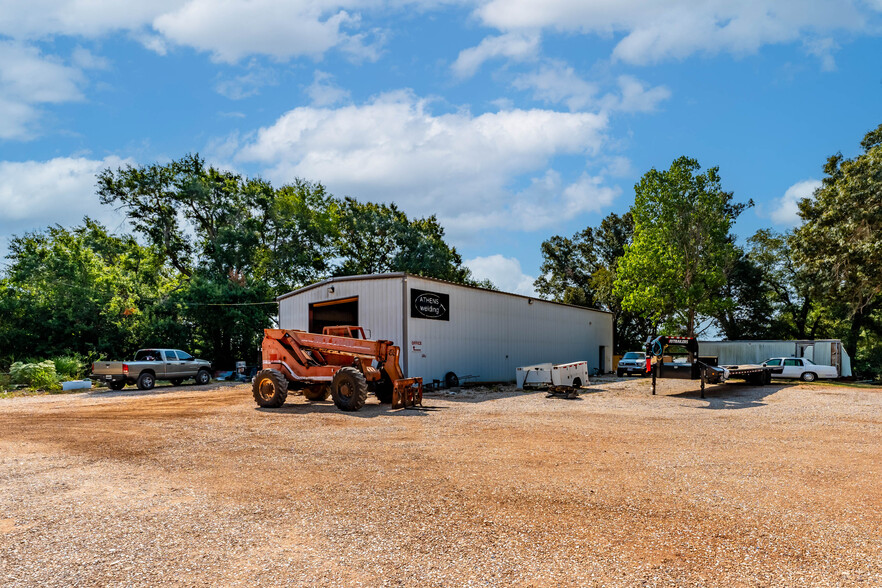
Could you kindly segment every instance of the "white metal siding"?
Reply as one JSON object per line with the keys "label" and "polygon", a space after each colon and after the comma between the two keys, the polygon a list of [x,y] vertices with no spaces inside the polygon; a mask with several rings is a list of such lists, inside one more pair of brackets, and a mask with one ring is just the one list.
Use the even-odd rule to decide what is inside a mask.
{"label": "white metal siding", "polygon": [[[442,380],[447,372],[452,371],[459,376],[478,376],[478,381],[514,381],[517,367],[547,362],[560,363],[586,360],[590,370],[600,367],[606,372],[612,370],[612,314],[535,300],[531,304],[525,298],[444,283],[408,276],[406,295],[408,375],[423,377],[425,381]],[[450,295],[450,321],[443,321],[410,317],[410,288]],[[605,366],[599,366],[599,346],[605,346]]]}
{"label": "white metal siding", "polygon": [[[395,278],[348,281],[338,281],[285,298],[280,301],[279,318],[280,328],[286,329],[309,330],[309,307],[311,303],[358,297],[358,323],[367,331],[370,338],[390,340],[403,346],[403,299],[402,278]],[[334,289],[333,294],[328,291],[332,285]]]}
{"label": "white metal siding", "polygon": [[796,344],[792,341],[699,341],[699,356],[717,356],[720,365],[756,364],[773,357],[788,357],[795,356],[796,350]]}

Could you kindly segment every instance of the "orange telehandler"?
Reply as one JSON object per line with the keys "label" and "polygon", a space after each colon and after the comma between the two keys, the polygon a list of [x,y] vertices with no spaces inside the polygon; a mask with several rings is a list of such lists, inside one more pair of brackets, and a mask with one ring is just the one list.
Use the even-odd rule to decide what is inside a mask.
{"label": "orange telehandler", "polygon": [[388,340],[370,340],[365,337],[363,328],[355,326],[324,327],[322,335],[295,330],[266,329],[262,345],[262,369],[253,379],[253,396],[259,407],[274,408],[284,405],[289,390],[300,391],[310,401],[326,400],[330,394],[338,408],[345,411],[356,411],[364,407],[369,389],[383,403],[392,403],[392,409],[413,406],[422,403],[422,378],[405,378],[399,363],[400,349]]}

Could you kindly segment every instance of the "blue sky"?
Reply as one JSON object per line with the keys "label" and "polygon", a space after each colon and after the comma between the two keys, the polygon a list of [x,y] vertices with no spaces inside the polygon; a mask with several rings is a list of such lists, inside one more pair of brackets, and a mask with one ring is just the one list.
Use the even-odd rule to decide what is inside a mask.
{"label": "blue sky", "polygon": [[127,231],[123,217],[97,204],[93,176],[105,167],[166,161],[197,151],[214,164],[281,185],[297,177],[324,183],[336,195],[397,203],[411,215],[436,214],[476,275],[489,278],[504,289],[528,294],[541,262],[539,243],[554,234],[569,235],[633,204],[633,184],[651,167],[664,168],[683,153],[721,170],[724,188],[757,204],[739,219],[736,231],[743,239],[764,226],[784,231],[795,224],[795,200],[810,195],[830,154],[856,155],[862,135],[882,121],[882,0],[776,1],[688,0],[448,0],[158,0],[147,4],[102,0],[0,1],[0,253],[12,235],[58,223],[72,226],[88,213],[116,230]]}

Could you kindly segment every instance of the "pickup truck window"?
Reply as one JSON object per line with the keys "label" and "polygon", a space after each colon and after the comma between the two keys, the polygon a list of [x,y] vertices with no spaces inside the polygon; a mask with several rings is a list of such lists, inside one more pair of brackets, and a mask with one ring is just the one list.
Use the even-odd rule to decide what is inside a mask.
{"label": "pickup truck window", "polygon": [[177,354],[176,356],[175,351],[171,350],[167,350],[165,351],[166,361],[177,361],[178,359]]}
{"label": "pickup truck window", "polygon": [[188,361],[194,359],[191,355],[187,353],[180,350],[176,350],[177,356],[180,361]]}
{"label": "pickup truck window", "polygon": [[152,349],[146,349],[142,350],[139,350],[136,354],[134,361],[162,361],[162,356],[160,350]]}

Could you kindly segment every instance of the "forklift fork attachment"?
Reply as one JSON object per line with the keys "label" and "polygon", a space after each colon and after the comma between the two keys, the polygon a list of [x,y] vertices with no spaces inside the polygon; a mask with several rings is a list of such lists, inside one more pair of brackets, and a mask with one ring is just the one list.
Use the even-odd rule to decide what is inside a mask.
{"label": "forklift fork attachment", "polygon": [[418,405],[422,406],[422,399],[423,391],[422,378],[408,378],[394,381],[392,404],[392,409],[412,407]]}

